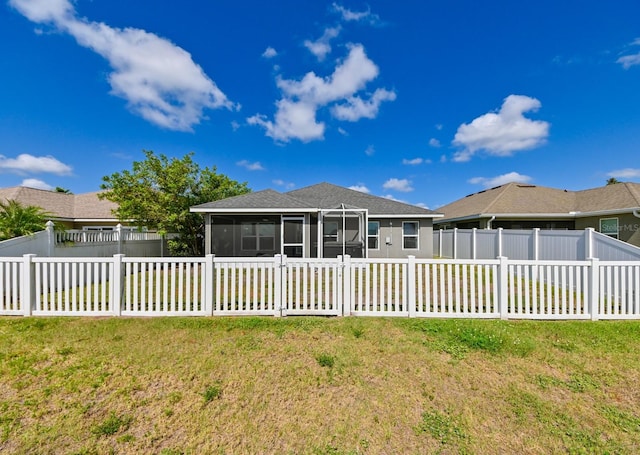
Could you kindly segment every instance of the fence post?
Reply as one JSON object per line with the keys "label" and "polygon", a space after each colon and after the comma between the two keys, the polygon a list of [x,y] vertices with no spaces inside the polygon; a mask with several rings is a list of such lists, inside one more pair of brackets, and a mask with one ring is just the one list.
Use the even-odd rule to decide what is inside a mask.
{"label": "fence post", "polygon": [[472,228],[472,243],[471,250],[472,248],[471,257],[473,260],[477,259],[477,228]]}
{"label": "fence post", "polygon": [[416,318],[416,264],[414,255],[408,255],[406,283],[408,315],[409,318]]}
{"label": "fence post", "polygon": [[48,242],[47,249],[47,257],[54,257],[55,245],[55,234],[54,223],[50,220],[46,222],[45,229],[47,233]]}
{"label": "fence post", "polygon": [[599,258],[590,258],[591,263],[590,266],[589,300],[589,308],[591,315],[591,320],[596,321],[599,319],[600,305],[599,306],[600,282],[600,273]]}
{"label": "fence post", "polygon": [[594,229],[590,227],[586,228],[585,229],[585,259],[589,260],[589,259],[593,258],[593,235]]}
{"label": "fence post", "polygon": [[205,255],[204,274],[205,285],[204,294],[204,310],[207,316],[214,316],[214,294],[215,296],[214,288],[216,284],[214,277],[215,271],[214,269],[215,255],[211,254]]}
{"label": "fence post", "polygon": [[438,257],[442,259],[442,255],[443,251],[442,252],[443,246],[443,237],[444,233],[442,227],[439,231],[439,242]]}
{"label": "fence post", "polygon": [[497,247],[498,249],[496,257],[502,257],[503,251],[503,228],[498,228],[497,231]]}
{"label": "fence post", "polygon": [[345,255],[343,259],[342,266],[343,270],[342,277],[342,316],[350,316],[351,314],[352,295],[351,280],[352,273],[351,260],[351,255]]}
{"label": "fence post", "polygon": [[124,255],[120,254],[115,254],[113,257],[113,278],[111,281],[111,308],[113,315],[118,317],[121,316],[122,310],[122,303],[124,292],[124,280],[123,259]]}
{"label": "fence post", "polygon": [[504,320],[508,319],[508,258],[503,256],[498,257],[499,261],[498,272],[499,277],[498,284],[498,302],[500,314],[500,318]]}
{"label": "fence post", "polygon": [[118,249],[117,247],[118,254],[122,254],[122,247],[123,241],[122,230],[122,226],[119,222],[116,226],[116,233],[118,244]]}
{"label": "fence post", "polygon": [[539,260],[539,236],[540,228],[533,228],[533,260]]}
{"label": "fence post", "polygon": [[22,276],[21,283],[22,288],[21,291],[21,309],[24,316],[31,316],[35,301],[35,265],[33,262],[33,258],[37,255],[33,254],[23,254]]}
{"label": "fence post", "polygon": [[276,254],[274,257],[274,266],[275,270],[274,277],[274,316],[279,317],[283,316],[283,278],[284,258],[286,258],[286,255]]}
{"label": "fence post", "polygon": [[457,259],[457,248],[458,232],[458,228],[454,228],[453,231],[452,253],[452,257],[453,259]]}

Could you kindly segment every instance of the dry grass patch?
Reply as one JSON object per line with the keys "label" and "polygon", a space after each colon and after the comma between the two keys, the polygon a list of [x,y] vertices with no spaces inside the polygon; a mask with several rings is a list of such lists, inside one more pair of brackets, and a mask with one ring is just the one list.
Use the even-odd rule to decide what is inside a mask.
{"label": "dry grass patch", "polygon": [[0,318],[0,453],[195,453],[362,454],[386,453],[632,453],[640,451],[640,395],[637,389],[640,372],[640,324],[633,322],[525,322],[359,318],[160,318],[156,319],[24,318]]}

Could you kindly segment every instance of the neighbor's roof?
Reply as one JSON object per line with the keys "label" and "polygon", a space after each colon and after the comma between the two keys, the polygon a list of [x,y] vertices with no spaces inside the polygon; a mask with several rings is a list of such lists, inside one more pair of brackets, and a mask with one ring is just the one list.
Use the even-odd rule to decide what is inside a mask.
{"label": "neighbor's roof", "polygon": [[117,208],[117,204],[107,200],[102,200],[98,198],[98,192],[88,193],[76,195],[32,188],[20,186],[14,187],[0,188],[0,201],[14,200],[25,206],[36,206],[51,214],[55,218],[71,220],[117,220],[116,216],[111,212]]}
{"label": "neighbor's roof", "polygon": [[632,209],[640,207],[640,184],[634,183],[622,183],[591,189],[579,191],[572,191],[518,183],[510,183],[472,194],[439,208],[438,211],[444,213],[444,218],[437,221],[440,223],[453,220],[513,215],[523,217],[559,217],[570,218],[582,216],[588,216],[594,212],[619,211]]}
{"label": "neighbor's roof", "polygon": [[195,212],[254,212],[301,211],[312,212],[323,209],[335,209],[344,206],[348,208],[360,208],[368,210],[369,215],[399,216],[404,215],[430,217],[437,217],[442,215],[430,210],[396,201],[367,194],[328,183],[322,183],[285,193],[280,193],[270,189],[224,199],[195,206],[190,209]]}

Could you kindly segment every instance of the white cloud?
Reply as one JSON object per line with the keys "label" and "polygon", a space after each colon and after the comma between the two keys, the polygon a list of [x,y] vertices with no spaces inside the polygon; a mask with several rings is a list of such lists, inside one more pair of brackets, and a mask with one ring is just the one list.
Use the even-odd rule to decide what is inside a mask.
{"label": "white cloud", "polygon": [[[331,76],[324,78],[318,76],[313,72],[309,72],[300,80],[277,78],[276,84],[282,93],[282,98],[276,102],[276,113],[273,121],[261,114],[257,114],[247,119],[248,124],[262,126],[266,131],[266,135],[277,141],[286,142],[292,139],[298,139],[304,142],[324,139],[325,123],[317,120],[316,116],[319,109],[332,103],[342,101],[347,103],[354,98],[357,92],[365,88],[366,84],[378,76],[380,70],[366,55],[362,45],[349,45],[349,55],[337,65]],[[364,107],[359,112],[355,102],[351,108],[353,117],[362,114],[373,116],[377,113],[377,103],[392,96],[389,91],[378,92],[377,98],[364,103]]]}
{"label": "white cloud", "polygon": [[288,190],[289,190],[295,187],[295,184],[291,182],[287,182],[283,180],[279,179],[275,179],[271,181],[274,185],[283,187]]}
{"label": "white cloud", "polygon": [[532,178],[529,176],[520,174],[516,172],[512,172],[505,174],[494,177],[489,178],[483,177],[477,177],[471,178],[468,182],[472,184],[478,184],[483,186],[487,188],[499,186],[504,184],[512,182],[523,183],[528,183],[532,181]]}
{"label": "white cloud", "polygon": [[417,158],[409,159],[404,159],[402,160],[402,164],[407,165],[419,165],[426,161],[422,158],[418,157]]}
{"label": "white cloud", "polygon": [[4,170],[20,174],[29,173],[49,173],[59,175],[71,175],[73,171],[71,167],[61,162],[52,156],[37,157],[27,154],[21,154],[14,158],[10,158],[0,155],[0,171]]}
{"label": "white cloud", "polygon": [[263,53],[262,52],[262,57],[268,59],[270,59],[278,55],[277,51],[272,47],[267,47]]}
{"label": "white cloud", "polygon": [[361,184],[357,184],[349,187],[348,188],[353,190],[369,194],[370,192],[370,191],[365,185]]}
{"label": "white cloud", "polygon": [[341,30],[341,27],[331,27],[326,29],[323,34],[319,39],[315,41],[305,40],[304,45],[319,61],[323,61],[327,55],[331,52],[331,48],[330,41],[338,36]]}
{"label": "white cloud", "polygon": [[441,124],[437,124],[436,123],[435,128],[440,131],[443,129],[443,125]]}
{"label": "white cloud", "polygon": [[355,122],[362,118],[374,119],[378,114],[380,104],[384,101],[393,101],[397,98],[395,92],[384,89],[377,89],[368,100],[364,100],[356,96],[349,97],[343,104],[339,104],[332,107],[331,111],[334,117],[340,120]]}
{"label": "white cloud", "polygon": [[67,0],[10,0],[10,4],[31,21],[38,23],[51,23],[60,30],[73,36],[79,44],[96,52],[108,61],[113,71],[108,78],[111,88],[111,93],[126,100],[130,109],[148,121],[166,129],[188,131],[204,117],[204,109],[226,108],[230,109],[237,108],[193,60],[189,53],[169,41],[154,34],[135,28],[113,28],[103,23],[91,22],[84,18],[79,18],[71,2]]}
{"label": "white cloud", "polygon": [[373,156],[375,153],[375,148],[373,145],[369,145],[365,150],[365,155],[369,156]]}
{"label": "white cloud", "polygon": [[483,150],[490,155],[497,156],[509,156],[517,151],[534,148],[544,143],[549,133],[549,123],[544,121],[527,119],[522,114],[531,111],[537,111],[541,105],[540,101],[534,98],[520,95],[508,95],[498,113],[491,112],[474,119],[471,123],[460,125],[453,141],[454,145],[464,147],[461,151],[456,152],[453,159],[458,162],[467,161],[479,150]]}
{"label": "white cloud", "polygon": [[625,169],[615,170],[608,173],[607,176],[617,178],[624,178],[628,179],[635,178],[640,178],[640,169],[632,168],[623,168]]}
{"label": "white cloud", "polygon": [[431,138],[428,143],[431,147],[437,148],[441,147],[441,144],[439,140],[435,138]]}
{"label": "white cloud", "polygon": [[340,14],[343,20],[347,22],[352,21],[362,21],[367,22],[372,25],[380,24],[380,19],[378,15],[372,13],[368,8],[366,11],[358,12],[352,11],[334,2],[332,6],[334,11]]}
{"label": "white cloud", "polygon": [[24,179],[21,184],[21,186],[45,190],[49,190],[49,191],[54,189],[55,188],[41,180],[30,178],[28,179]]}
{"label": "white cloud", "polygon": [[235,163],[237,165],[251,171],[264,170],[264,168],[261,164],[260,162],[250,162],[247,160],[241,160]]}
{"label": "white cloud", "polygon": [[[634,54],[626,55],[621,57],[617,59],[616,63],[618,63],[622,65],[625,70],[633,66],[640,64],[640,53],[636,53]],[[640,45],[640,38],[638,38],[630,44],[636,46]]]}
{"label": "white cloud", "polygon": [[342,127],[338,127],[337,130],[340,134],[344,136],[348,136],[349,135],[347,131],[343,128]]}
{"label": "white cloud", "polygon": [[233,131],[237,131],[240,127],[241,126],[238,122],[234,120],[235,121],[231,121],[231,124],[230,122]]}
{"label": "white cloud", "polygon": [[383,184],[383,188],[387,190],[393,190],[401,192],[410,192],[415,189],[411,186],[411,181],[404,179],[390,178]]}

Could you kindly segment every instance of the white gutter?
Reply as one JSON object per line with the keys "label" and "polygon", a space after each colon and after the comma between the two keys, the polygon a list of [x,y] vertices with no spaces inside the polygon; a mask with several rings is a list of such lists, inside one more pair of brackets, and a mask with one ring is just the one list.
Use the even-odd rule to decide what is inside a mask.
{"label": "white gutter", "polygon": [[639,211],[640,209],[634,209],[632,213],[635,217],[640,218],[640,213]]}
{"label": "white gutter", "polygon": [[487,226],[486,229],[491,229],[491,223],[495,220],[496,216],[494,215],[492,216],[491,216],[487,222]]}

